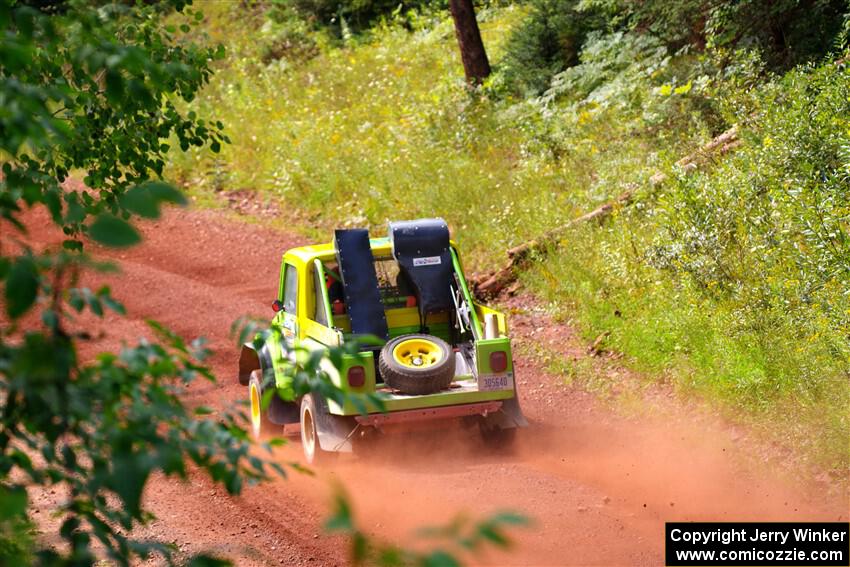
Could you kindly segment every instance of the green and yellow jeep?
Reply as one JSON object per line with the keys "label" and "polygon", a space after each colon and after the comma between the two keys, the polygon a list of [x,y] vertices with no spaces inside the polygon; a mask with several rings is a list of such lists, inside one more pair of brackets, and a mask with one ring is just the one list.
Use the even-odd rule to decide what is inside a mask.
{"label": "green and yellow jeep", "polygon": [[[389,237],[371,239],[366,229],[336,230],[333,243],[292,248],[283,255],[273,325],[279,332],[269,334],[258,348],[256,342],[244,344],[240,354],[238,380],[249,388],[253,433],[259,435],[264,423],[299,426],[306,460],[311,463],[337,452],[350,452],[357,438],[399,424],[461,418],[466,422],[477,421],[485,443],[502,444],[512,441],[517,428],[528,425],[519,406],[505,315],[472,301],[455,242],[450,240],[448,227],[441,218],[389,223]],[[312,393],[288,402],[285,396],[272,395],[264,409],[264,386],[292,392],[292,362],[297,363],[293,349],[287,349],[283,342],[310,352],[355,341],[361,347],[343,356],[341,367],[323,366],[333,383],[345,392],[380,395],[383,408],[364,408],[348,400],[342,403]],[[361,339],[365,337],[378,337],[382,346]]]}

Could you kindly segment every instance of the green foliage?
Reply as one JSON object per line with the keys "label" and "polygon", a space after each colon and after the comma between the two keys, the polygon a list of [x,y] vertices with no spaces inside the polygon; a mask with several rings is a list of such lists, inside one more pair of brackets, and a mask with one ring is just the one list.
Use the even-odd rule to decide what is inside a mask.
{"label": "green foliage", "polygon": [[[3,160],[0,182],[0,213],[19,235],[26,236],[25,208],[46,208],[54,225],[68,237],[60,248],[36,252],[23,241],[1,248],[0,267],[7,316],[0,331],[0,564],[92,565],[104,558],[122,566],[157,556],[172,564],[176,550],[171,544],[134,538],[133,529],[153,518],[143,507],[142,494],[154,473],[186,479],[189,466],[204,472],[234,495],[246,485],[285,472],[281,466],[257,455],[243,426],[248,420],[242,412],[188,409],[181,400],[186,387],[196,379],[215,380],[204,362],[210,353],[201,339],[188,342],[156,321],[147,322],[155,339],[81,361],[76,342],[83,335],[72,315],[86,310],[101,318],[106,308],[123,315],[124,308],[105,286],[95,291],[77,285],[84,270],[107,271],[115,267],[93,261],[85,252],[85,236],[107,247],[131,246],[141,240],[133,218],[159,218],[163,204],[186,204],[183,194],[159,180],[171,141],[186,150],[195,145],[216,153],[227,140],[220,122],[211,123],[181,109],[210,78],[210,63],[224,51],[202,47],[186,39],[204,17],[177,0],[130,8],[120,4],[96,8],[86,2],[67,1],[60,10],[39,11],[16,3],[0,2],[0,55],[0,150]],[[62,546],[50,546],[34,537],[27,493],[56,488],[69,495],[55,512],[60,519]],[[343,395],[322,369],[325,355],[301,350],[287,397],[290,401],[310,391],[343,402]],[[280,328],[261,329],[251,321],[241,326],[240,339],[280,338]],[[226,565],[227,561],[203,555],[189,559],[189,565]],[[383,407],[380,397],[353,400],[360,408]],[[332,349],[327,358],[339,367],[345,349]],[[85,175],[86,189],[69,179],[71,173]],[[175,10],[183,13],[169,16],[180,28],[162,24],[162,18]],[[33,316],[40,315],[42,328],[32,327]],[[447,555],[434,555],[444,563],[454,561]],[[280,441],[263,444],[268,452]]]}
{"label": "green foliage", "polygon": [[26,491],[20,487],[8,486],[0,484],[0,560],[5,565],[27,565],[33,562],[32,550],[34,546],[34,527],[25,515],[28,499]]}
{"label": "green foliage", "polygon": [[[232,126],[233,143],[216,155],[199,148],[174,157],[170,173],[198,192],[213,187],[250,187],[307,211],[313,220],[306,224],[321,230],[321,238],[327,238],[327,228],[337,224],[368,225],[385,232],[387,219],[441,214],[464,233],[464,244],[479,253],[499,254],[502,248],[534,235],[575,205],[561,189],[573,178],[586,179],[584,170],[571,171],[571,164],[540,167],[536,157],[516,148],[522,143],[521,132],[501,127],[488,100],[471,101],[464,85],[451,20],[445,17],[413,34],[398,25],[373,30],[374,39],[345,49],[332,48],[296,68],[256,67],[257,54],[231,58],[192,107],[200,116],[213,113]],[[522,16],[518,9],[494,10],[481,25],[489,49],[498,54],[499,42],[493,40],[495,31],[505,29]],[[522,189],[526,182],[552,190],[543,199]],[[227,19],[228,4],[221,4],[215,18]],[[490,227],[501,223],[504,229],[494,236]]]}
{"label": "green foliage", "polygon": [[293,63],[300,63],[319,55],[319,45],[311,32],[311,26],[305,19],[301,17],[291,4],[282,2],[273,2],[263,15],[265,19],[259,33],[262,43],[260,55],[260,60],[267,65],[273,62],[282,61]]}
{"label": "green foliage", "polygon": [[[40,11],[12,2],[0,2],[0,54],[0,154],[3,160],[0,182],[0,214],[18,232],[25,235],[24,208],[46,208],[53,223],[68,237],[61,249],[36,253],[23,243],[3,247],[0,263],[7,317],[0,332],[0,562],[7,564],[94,564],[96,540],[104,556],[124,565],[155,552],[169,558],[173,549],[159,543],[135,541],[128,535],[133,526],[150,519],[141,505],[142,490],[153,472],[185,477],[187,462],[192,462],[235,493],[247,481],[266,477],[265,463],[249,454],[250,445],[237,414],[198,419],[183,406],[179,393],[195,377],[213,378],[200,363],[208,354],[201,340],[189,344],[152,322],[163,343],[143,341],[116,354],[104,353],[86,364],[79,359],[71,313],[86,310],[101,318],[106,307],[122,314],[124,309],[105,286],[96,292],[75,286],[83,269],[110,269],[83,254],[84,234],[107,246],[129,246],[140,240],[129,220],[133,214],[155,219],[162,203],[186,202],[174,188],[148,179],[161,174],[169,135],[183,147],[225,141],[220,127],[177,111],[174,96],[190,101],[210,76],[209,62],[223,52],[184,42],[160,23],[160,11],[185,9],[182,1],[132,9],[117,5],[95,9],[83,2],[68,2],[59,10]],[[64,547],[47,548],[33,538],[25,489],[36,491],[50,486],[66,490],[68,497],[58,510]],[[71,171],[84,174],[88,190],[67,182]],[[190,24],[182,24],[183,33],[198,22],[200,13],[184,10]],[[40,314],[42,329],[30,328],[29,314]]]}
{"label": "green foliage", "polygon": [[89,227],[88,233],[91,238],[96,241],[107,246],[116,247],[125,247],[135,245],[141,241],[141,237],[135,228],[132,227],[127,221],[110,214],[99,214]]}
{"label": "green foliage", "polygon": [[850,352],[847,347],[849,307],[845,283],[848,269],[847,223],[850,206],[847,191],[848,110],[847,69],[830,63],[818,68],[801,68],[762,88],[758,95],[744,94],[740,106],[756,125],[744,132],[745,147],[714,170],[703,174],[679,174],[653,199],[642,199],[640,208],[625,210],[605,229],[582,228],[568,237],[573,244],[531,271],[528,282],[548,298],[570,297],[571,302],[559,310],[577,314],[590,336],[609,330],[613,348],[628,354],[645,370],[674,377],[681,387],[721,399],[731,407],[769,416],[793,410],[801,419],[784,431],[829,465],[843,467],[847,459],[848,395],[843,383],[850,372]]}
{"label": "green foliage", "polygon": [[725,67],[739,50],[760,53],[768,68],[784,70],[800,63],[818,60],[842,46],[842,24],[850,13],[845,2],[838,0],[768,2],[764,0],[733,2],[722,0],[689,0],[677,2],[658,0],[635,2],[624,0],[534,0],[528,16],[511,34],[506,55],[501,61],[495,81],[514,94],[531,97],[545,91],[556,74],[577,65],[587,52],[599,49],[598,37],[608,35],[629,52],[640,42],[655,43],[678,55],[705,54]]}
{"label": "green foliage", "polygon": [[[334,226],[367,226],[379,235],[389,219],[444,216],[461,244],[468,270],[489,270],[503,265],[505,250],[563,224],[627,190],[635,194],[635,204],[616,213],[610,223],[573,229],[546,262],[533,263],[522,281],[550,304],[554,314],[574,320],[590,340],[607,330],[611,347],[628,355],[625,362],[733,409],[737,419],[755,419],[775,435],[837,466],[847,462],[846,440],[850,427],[847,411],[846,296],[838,282],[846,238],[846,135],[845,68],[829,64],[796,70],[784,80],[771,76],[763,53],[738,47],[710,48],[711,55],[675,52],[663,35],[646,33],[625,10],[617,20],[611,4],[584,1],[574,9],[602,14],[612,29],[587,34],[577,64],[558,73],[541,96],[518,101],[498,77],[470,97],[462,81],[450,19],[423,20],[412,34],[402,24],[376,27],[370,36],[342,47],[325,47],[316,57],[298,68],[255,70],[256,54],[245,51],[225,62],[229,76],[215,78],[191,107],[200,112],[218,112],[234,125],[234,143],[215,156],[197,148],[175,157],[170,170],[201,195],[218,187],[255,188],[304,220],[318,239]],[[734,123],[741,124],[743,145],[733,159],[705,164],[706,174],[686,175],[673,165]],[[482,11],[482,34],[492,58],[499,60],[528,12],[514,5]],[[247,32],[231,28],[224,40],[239,46]],[[658,171],[669,174],[667,183],[654,186],[649,179]],[[784,417],[791,412],[800,418],[790,425]],[[215,17],[227,20],[226,7]]]}
{"label": "green foliage", "polygon": [[236,338],[236,344],[241,346],[249,341],[258,352],[269,341],[286,344],[286,354],[274,363],[290,379],[288,385],[277,384],[272,370],[268,369],[264,378],[264,384],[276,384],[276,388],[270,388],[264,393],[263,405],[265,409],[271,401],[272,396],[277,395],[286,401],[296,400],[305,394],[312,392],[334,401],[340,405],[351,404],[359,411],[364,414],[374,411],[384,411],[385,407],[383,394],[375,392],[362,394],[343,390],[334,385],[322,367],[322,362],[326,360],[336,368],[342,368],[344,354],[357,354],[366,343],[379,345],[384,342],[374,336],[360,336],[357,341],[348,341],[342,345],[324,350],[312,350],[302,345],[287,345],[280,325],[249,317],[241,317],[234,322],[230,331]]}
{"label": "green foliage", "polygon": [[764,54],[766,60],[773,68],[786,69],[798,64],[818,61],[838,47],[836,41],[841,31],[842,21],[850,13],[847,2],[840,0],[822,0],[771,2],[763,0],[748,0],[737,2],[715,2],[705,13],[705,43],[712,48],[757,50]]}
{"label": "green foliage", "polygon": [[325,528],[328,532],[345,534],[350,540],[349,563],[354,566],[408,567],[457,567],[461,565],[456,555],[478,552],[487,545],[503,548],[510,548],[511,542],[505,530],[510,527],[525,526],[529,525],[529,520],[523,516],[511,512],[498,513],[475,524],[463,517],[459,517],[445,527],[425,528],[420,530],[420,537],[441,541],[453,551],[438,548],[422,552],[404,549],[368,536],[357,528],[349,499],[342,489],[338,488],[334,496],[334,506],[332,516],[326,521]]}
{"label": "green foliage", "polygon": [[10,318],[17,318],[24,314],[34,302],[37,296],[39,283],[39,274],[34,260],[28,256],[21,256],[15,260],[9,269],[6,278],[5,296],[7,313]]}
{"label": "green foliage", "polygon": [[642,2],[630,2],[626,0],[583,0],[581,4],[584,9],[593,9],[603,13],[612,26],[619,31],[637,30],[641,33],[652,35],[674,50],[688,46],[699,47],[704,46],[704,15],[714,7],[734,4],[720,0],[683,0],[676,2],[666,2],[662,0],[649,0]]}
{"label": "green foliage", "polygon": [[589,35],[581,54],[581,63],[559,73],[552,79],[551,86],[538,101],[550,109],[547,121],[550,129],[561,130],[557,135],[569,139],[571,134],[565,131],[571,124],[563,119],[564,114],[577,115],[582,122],[597,123],[615,118],[623,131],[641,134],[654,130],[669,133],[673,129],[722,130],[723,126],[709,96],[710,79],[692,62],[670,56],[666,47],[652,36],[617,32],[602,36],[594,32]]}
{"label": "green foliage", "polygon": [[[660,204],[664,221],[652,258],[657,266],[691,277],[696,284],[715,293],[761,307],[763,314],[782,315],[799,331],[801,341],[819,341],[836,356],[836,361],[850,362],[845,330],[850,329],[850,303],[843,286],[850,272],[850,242],[846,228],[850,213],[850,195],[847,191],[850,138],[850,83],[847,68],[830,64],[820,68],[796,70],[764,90],[755,109],[761,127],[748,148],[711,175],[681,180]],[[816,330],[813,321],[827,320],[831,333]]]}
{"label": "green foliage", "polygon": [[532,0],[531,10],[520,26],[513,31],[507,45],[505,56],[499,61],[497,81],[503,82],[505,87],[514,94],[524,96],[540,94],[547,89],[553,76],[564,69],[577,64],[584,43],[588,33],[606,27],[603,18],[593,10],[581,10],[580,0]]}
{"label": "green foliage", "polygon": [[181,205],[187,205],[185,197],[177,190],[166,183],[151,181],[131,188],[121,196],[120,201],[122,207],[129,212],[145,218],[155,219],[160,217],[160,208],[163,203]]}
{"label": "green foliage", "polygon": [[286,21],[293,12],[303,19],[310,23],[333,30],[340,38],[350,33],[364,31],[381,19],[391,18],[399,14],[424,8],[433,9],[446,9],[449,3],[445,0],[434,3],[421,0],[273,0],[271,14],[276,21]]}

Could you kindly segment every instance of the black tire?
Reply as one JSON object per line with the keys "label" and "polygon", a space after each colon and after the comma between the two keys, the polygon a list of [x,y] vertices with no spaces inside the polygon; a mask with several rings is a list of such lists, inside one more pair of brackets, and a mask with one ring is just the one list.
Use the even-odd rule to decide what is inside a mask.
{"label": "black tire", "polygon": [[361,427],[352,436],[351,441],[353,452],[358,458],[370,458],[380,453],[380,446],[385,441],[384,437],[385,435],[381,430],[371,427]]}
{"label": "black tire", "polygon": [[[444,341],[434,336],[422,334],[411,334],[398,337],[391,340],[383,347],[379,359],[379,369],[384,382],[392,388],[406,394],[417,395],[434,393],[448,388],[453,380],[455,372],[455,355],[450,346]],[[397,352],[397,347],[403,347],[404,343],[416,344],[417,340],[422,345],[429,344],[426,350],[431,351],[426,355],[429,360],[420,367],[402,363],[399,358],[403,353]],[[415,353],[410,355],[416,357]]]}
{"label": "black tire", "polygon": [[479,429],[483,443],[489,449],[505,451],[512,448],[516,439],[517,431],[517,427],[503,428],[484,417],[479,418]]}
{"label": "black tire", "polygon": [[302,397],[300,408],[300,420],[302,449],[308,464],[316,466],[320,466],[332,461],[339,453],[325,451],[321,448],[315,423],[315,418],[317,411],[317,406],[311,393]]}
{"label": "black tire", "polygon": [[251,426],[252,434],[255,440],[261,439],[263,427],[266,421],[263,417],[262,404],[262,395],[263,391],[262,387],[263,377],[262,370],[256,369],[251,372],[248,383],[249,395],[249,417],[251,421]]}

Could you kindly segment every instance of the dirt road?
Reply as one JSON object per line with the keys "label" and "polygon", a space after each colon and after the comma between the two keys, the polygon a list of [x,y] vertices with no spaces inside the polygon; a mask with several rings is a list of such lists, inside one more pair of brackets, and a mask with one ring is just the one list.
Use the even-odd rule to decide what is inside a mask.
{"label": "dirt road", "polygon": [[[626,418],[548,372],[530,356],[518,354],[515,363],[520,393],[531,427],[521,432],[515,454],[498,456],[481,452],[472,433],[450,430],[392,439],[371,459],[342,458],[335,467],[312,478],[300,475],[249,489],[236,499],[198,475],[187,484],[161,478],[153,480],[145,500],[159,518],[142,532],[174,542],[187,553],[207,548],[235,557],[240,565],[344,565],[347,559],[341,541],[322,534],[320,524],[327,513],[331,487],[338,482],[351,494],[359,522],[367,531],[399,543],[420,545],[412,534],[417,526],[443,524],[460,514],[478,518],[503,508],[520,511],[535,519],[532,528],[515,531],[515,548],[508,552],[488,552],[474,558],[473,563],[505,565],[662,565],[664,521],[678,520],[846,520],[847,496],[782,474],[763,462],[760,453],[723,424],[661,395],[653,411]],[[234,403],[246,394],[233,378],[237,351],[228,333],[233,320],[246,312],[271,317],[281,253],[301,238],[228,219],[217,211],[169,211],[164,220],[144,226],[145,244],[127,251],[100,253],[120,261],[123,274],[106,278],[128,309],[128,317],[100,321],[86,352],[96,352],[149,334],[143,320],[155,318],[188,337],[206,336],[215,352],[211,365],[220,379],[219,385],[193,384],[190,401],[222,408]],[[546,340],[559,350],[580,356],[584,349],[569,327],[542,328],[524,298],[512,302],[512,324],[520,353],[524,344]],[[275,456],[282,461],[300,460],[300,445],[295,441]],[[33,238],[42,245],[60,242],[60,235],[34,232]]]}

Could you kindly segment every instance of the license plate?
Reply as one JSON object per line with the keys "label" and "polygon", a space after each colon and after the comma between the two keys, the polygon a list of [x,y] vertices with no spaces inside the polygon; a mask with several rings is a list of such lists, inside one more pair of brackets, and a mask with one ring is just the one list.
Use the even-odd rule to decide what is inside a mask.
{"label": "license plate", "polygon": [[479,391],[486,391],[505,390],[513,388],[513,377],[512,373],[505,373],[507,374],[491,375],[478,375],[478,387]]}

